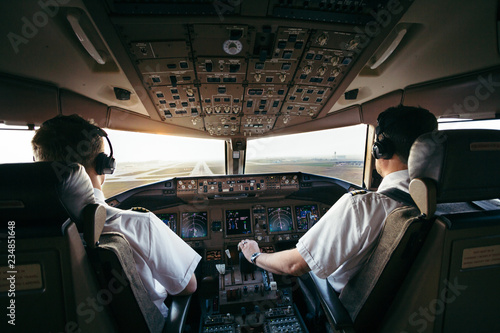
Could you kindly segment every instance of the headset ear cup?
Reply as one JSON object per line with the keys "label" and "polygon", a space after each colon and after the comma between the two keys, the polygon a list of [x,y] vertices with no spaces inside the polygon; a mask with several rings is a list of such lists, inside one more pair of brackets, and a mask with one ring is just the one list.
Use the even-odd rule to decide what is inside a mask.
{"label": "headset ear cup", "polygon": [[100,153],[96,158],[96,173],[100,175],[107,174],[112,174],[114,171],[116,166],[116,162],[114,158],[111,156],[109,156],[104,153]]}
{"label": "headset ear cup", "polygon": [[379,159],[381,158],[380,151],[380,146],[379,142],[374,142],[372,148],[372,155],[375,159]]}
{"label": "headset ear cup", "polygon": [[106,163],[106,161],[108,158],[108,156],[104,153],[99,153],[95,161],[95,169],[97,174],[99,175],[103,175]]}
{"label": "headset ear cup", "polygon": [[394,152],[394,148],[392,142],[386,138],[382,140],[374,142],[373,146],[372,147],[372,155],[373,155],[375,159],[389,159],[393,156]]}

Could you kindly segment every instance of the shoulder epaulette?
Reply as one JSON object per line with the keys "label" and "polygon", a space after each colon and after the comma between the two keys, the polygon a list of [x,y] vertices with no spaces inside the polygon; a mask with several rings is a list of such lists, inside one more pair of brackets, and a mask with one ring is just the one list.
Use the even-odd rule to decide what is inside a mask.
{"label": "shoulder epaulette", "polygon": [[360,194],[365,194],[368,192],[365,190],[356,190],[348,192],[352,195],[350,196],[354,196]]}
{"label": "shoulder epaulette", "polygon": [[146,213],[151,212],[147,209],[142,207],[132,207],[130,210],[138,212]]}

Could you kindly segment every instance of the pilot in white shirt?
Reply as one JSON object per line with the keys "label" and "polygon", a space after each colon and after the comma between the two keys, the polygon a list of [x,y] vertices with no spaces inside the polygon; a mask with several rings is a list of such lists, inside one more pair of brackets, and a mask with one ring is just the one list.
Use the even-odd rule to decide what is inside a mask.
{"label": "pilot in white shirt", "polygon": [[199,254],[195,251],[154,214],[122,210],[108,206],[104,200],[104,194],[94,187],[94,195],[98,204],[103,205],[106,209],[106,221],[103,232],[118,232],[124,235],[130,244],[139,276],[151,299],[156,305],[165,318],[168,313],[168,309],[164,302],[169,294],[178,294],[187,286],[201,258]]}
{"label": "pilot in white shirt", "polygon": [[390,174],[385,177],[379,187],[377,192],[369,192],[362,194],[348,193],[342,196],[332,208],[300,239],[296,246],[300,254],[304,259],[311,270],[320,278],[327,278],[337,292],[341,291],[352,275],[356,273],[367,260],[375,245],[387,215],[402,204],[378,192],[394,187],[408,193],[409,179],[408,170],[401,170]]}
{"label": "pilot in white shirt", "polygon": [[[138,273],[151,299],[160,310],[163,316],[167,316],[168,310],[164,302],[168,294],[189,294],[194,292],[198,286],[194,272],[201,258],[194,250],[179,237],[164,223],[152,213],[146,213],[120,210],[107,205],[101,190],[105,179],[105,174],[113,173],[115,166],[111,143],[105,131],[77,115],[65,116],[61,115],[45,121],[37,131],[32,140],[33,151],[35,159],[39,161],[56,161],[77,162],[83,165],[93,187],[96,202],[106,207],[107,217],[103,232],[117,232],[123,234],[131,246]],[[108,141],[110,148],[110,156],[104,153],[104,137]]]}
{"label": "pilot in white shirt", "polygon": [[380,193],[385,190],[394,188],[407,193],[409,184],[408,167],[407,163],[412,144],[420,135],[437,129],[437,121],[434,115],[425,109],[400,105],[386,110],[379,115],[376,131],[377,137],[372,148],[376,170],[384,178],[377,191],[364,194],[348,193],[342,196],[318,222],[299,239],[296,248],[273,253],[260,253],[258,244],[252,240],[243,240],[238,245],[247,259],[263,269],[279,274],[289,274],[299,276],[312,270],[319,278],[327,278],[337,292],[340,292],[352,276],[357,273],[369,257],[376,244],[387,215],[403,204]]}
{"label": "pilot in white shirt", "polygon": [[105,205],[107,216],[103,232],[117,232],[123,234],[130,244],[138,272],[145,287],[151,299],[160,310],[164,317],[168,315],[168,309],[163,302],[169,294],[178,294],[187,286],[201,258],[197,253],[154,214],[116,209],[106,204],[103,193],[98,189],[94,188],[94,195],[98,204]]}

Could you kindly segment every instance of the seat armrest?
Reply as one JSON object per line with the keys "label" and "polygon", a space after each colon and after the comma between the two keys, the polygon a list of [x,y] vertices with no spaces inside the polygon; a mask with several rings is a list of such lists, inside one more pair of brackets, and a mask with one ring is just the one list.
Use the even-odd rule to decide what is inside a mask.
{"label": "seat armrest", "polygon": [[189,308],[191,301],[192,295],[186,295],[184,296],[173,296],[169,297],[170,301],[171,301],[168,305],[169,310],[163,332],[166,333],[183,333],[184,325],[186,321]]}
{"label": "seat armrest", "polygon": [[82,213],[83,217],[83,237],[88,247],[92,249],[96,248],[104,226],[106,219],[106,211],[103,205],[96,204],[89,204],[85,206]]}
{"label": "seat armrest", "polygon": [[318,293],[318,296],[323,307],[327,318],[330,323],[334,326],[336,330],[343,329],[354,326],[349,314],[341,302],[337,294],[332,287],[328,281],[328,280],[317,277],[314,273],[311,272],[309,273]]}

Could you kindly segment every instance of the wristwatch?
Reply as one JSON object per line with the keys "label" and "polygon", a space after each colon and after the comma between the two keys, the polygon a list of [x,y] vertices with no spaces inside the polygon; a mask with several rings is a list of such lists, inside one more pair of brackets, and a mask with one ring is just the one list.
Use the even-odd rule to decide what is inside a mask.
{"label": "wristwatch", "polygon": [[250,259],[251,263],[255,265],[256,265],[256,264],[255,260],[258,259],[256,258],[262,254],[261,252],[255,252],[257,253],[253,253]]}

